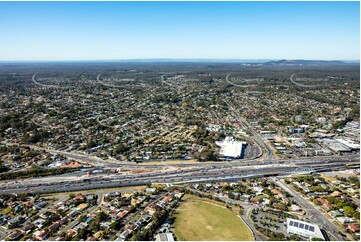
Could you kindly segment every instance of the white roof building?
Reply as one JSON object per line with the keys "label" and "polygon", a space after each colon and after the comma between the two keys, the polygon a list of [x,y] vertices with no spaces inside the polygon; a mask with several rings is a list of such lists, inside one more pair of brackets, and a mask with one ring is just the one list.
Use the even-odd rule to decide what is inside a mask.
{"label": "white roof building", "polygon": [[299,220],[298,220],[287,218],[287,233],[291,233],[295,234],[308,238],[319,238],[325,240],[325,239],[318,225],[312,224]]}
{"label": "white roof building", "polygon": [[360,144],[357,143],[349,139],[339,138],[338,139],[334,139],[337,141],[350,148],[354,150],[359,150],[360,148]]}
{"label": "white roof building", "polygon": [[350,217],[337,217],[336,219],[342,224],[350,223],[354,222],[354,219]]}
{"label": "white roof building", "polygon": [[316,140],[325,144],[329,149],[334,151],[335,152],[348,152],[352,149],[342,143],[339,142],[333,139],[325,138],[321,139],[316,139]]}
{"label": "white roof building", "polygon": [[155,236],[155,240],[158,241],[175,241],[172,234],[170,233],[159,233]]}
{"label": "white roof building", "polygon": [[298,205],[294,204],[291,205],[291,210],[294,211],[301,211],[302,210]]}
{"label": "white roof building", "polygon": [[235,141],[233,137],[231,137],[227,136],[223,141],[216,141],[216,145],[220,147],[220,154],[224,156],[224,157],[235,158],[239,158],[243,156],[243,153],[244,147],[247,143],[245,142]]}

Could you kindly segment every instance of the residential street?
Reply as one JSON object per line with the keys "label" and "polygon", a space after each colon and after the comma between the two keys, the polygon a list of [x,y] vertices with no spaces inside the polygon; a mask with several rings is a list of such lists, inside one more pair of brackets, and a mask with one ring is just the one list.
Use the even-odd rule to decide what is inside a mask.
{"label": "residential street", "polygon": [[338,234],[336,233],[340,231],[336,225],[335,225],[325,216],[309,201],[304,198],[287,185],[282,181],[277,178],[272,178],[272,179],[275,183],[294,197],[301,208],[303,208],[309,215],[311,222],[312,222],[318,225],[327,232],[328,236],[333,240],[340,241],[344,239]]}

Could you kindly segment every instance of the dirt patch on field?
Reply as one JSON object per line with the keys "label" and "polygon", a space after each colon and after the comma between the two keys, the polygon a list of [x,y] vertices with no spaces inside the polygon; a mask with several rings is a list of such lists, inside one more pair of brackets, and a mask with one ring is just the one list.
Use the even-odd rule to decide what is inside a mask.
{"label": "dirt patch on field", "polygon": [[155,170],[149,169],[140,169],[138,170],[133,170],[129,172],[132,174],[136,174],[147,173],[152,172]]}
{"label": "dirt patch on field", "polygon": [[279,136],[275,136],[275,142],[280,143],[284,143],[285,141],[283,137]]}

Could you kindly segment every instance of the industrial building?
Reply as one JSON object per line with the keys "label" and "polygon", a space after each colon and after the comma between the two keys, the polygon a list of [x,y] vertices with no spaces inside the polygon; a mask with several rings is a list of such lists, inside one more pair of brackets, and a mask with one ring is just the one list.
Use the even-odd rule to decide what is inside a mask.
{"label": "industrial building", "polygon": [[351,152],[352,150],[351,148],[333,139],[325,138],[321,139],[316,139],[316,141],[320,143],[324,143],[329,149],[338,154],[347,152]]}
{"label": "industrial building", "polygon": [[298,220],[287,218],[287,233],[290,233],[299,235],[303,237],[310,238],[317,238],[325,240],[325,238],[323,235],[323,234],[318,226],[319,225],[312,224],[299,220]]}
{"label": "industrial building", "polygon": [[360,144],[353,141],[353,140],[346,138],[339,138],[335,139],[335,140],[342,144],[347,146],[348,147],[352,150],[360,150]]}

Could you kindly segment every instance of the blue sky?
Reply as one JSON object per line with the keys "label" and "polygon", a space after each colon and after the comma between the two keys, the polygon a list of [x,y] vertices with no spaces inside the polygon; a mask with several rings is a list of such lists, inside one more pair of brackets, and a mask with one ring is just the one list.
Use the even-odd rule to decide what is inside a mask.
{"label": "blue sky", "polygon": [[252,59],[320,59],[359,60],[360,46],[360,2],[0,2],[0,60],[90,60],[113,59],[176,58]]}

